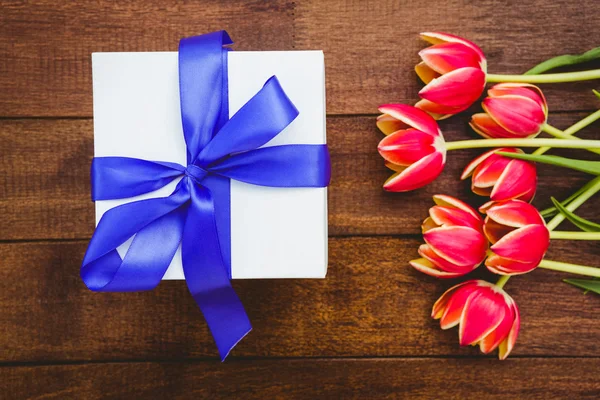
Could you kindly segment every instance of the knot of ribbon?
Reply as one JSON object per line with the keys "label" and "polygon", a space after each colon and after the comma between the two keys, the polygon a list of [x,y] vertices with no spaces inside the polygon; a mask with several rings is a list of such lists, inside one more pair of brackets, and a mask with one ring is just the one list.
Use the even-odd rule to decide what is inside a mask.
{"label": "knot of ribbon", "polygon": [[[190,292],[203,313],[223,361],[237,343],[252,329],[243,305],[231,286],[230,211],[230,180],[271,187],[326,187],[330,179],[330,160],[326,145],[289,145],[261,147],[276,136],[298,116],[298,111],[284,92],[275,75],[266,81],[262,89],[229,119],[227,69],[227,53],[232,42],[225,30],[180,40],[179,49],[179,84],[182,125],[187,151],[187,166],[169,162],[122,157],[95,157],[91,163],[92,200],[124,199],[154,191],[179,178],[175,190],[167,197],[134,201],[110,209],[102,217],[91,239],[81,267],[81,277],[90,290],[108,292],[151,290],[159,284],[180,245],[185,279]],[[131,244],[122,259],[117,248],[133,237]]]}

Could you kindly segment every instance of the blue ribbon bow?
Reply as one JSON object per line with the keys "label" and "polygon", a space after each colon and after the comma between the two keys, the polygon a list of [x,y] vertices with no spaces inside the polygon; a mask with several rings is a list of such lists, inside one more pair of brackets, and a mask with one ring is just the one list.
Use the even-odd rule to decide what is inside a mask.
{"label": "blue ribbon bow", "polygon": [[[330,179],[330,161],[326,145],[288,145],[260,148],[277,135],[297,117],[298,112],[274,76],[232,118],[228,119],[227,53],[232,42],[225,30],[200,36],[182,39],[179,46],[179,75],[182,124],[187,150],[187,165],[122,157],[97,157],[93,159],[91,171],[93,200],[123,199],[157,190],[177,178],[182,178],[170,196],[132,202],[111,209],[103,215],[92,237],[83,261],[81,276],[88,288],[94,291],[112,292],[150,290],[159,284],[180,244],[182,248],[183,269],[188,288],[202,311],[216,343],[223,361],[231,350],[252,328],[241,302],[231,286],[230,245],[230,179],[257,185],[276,187],[326,187]],[[131,245],[122,260],[116,248],[135,235]]]}

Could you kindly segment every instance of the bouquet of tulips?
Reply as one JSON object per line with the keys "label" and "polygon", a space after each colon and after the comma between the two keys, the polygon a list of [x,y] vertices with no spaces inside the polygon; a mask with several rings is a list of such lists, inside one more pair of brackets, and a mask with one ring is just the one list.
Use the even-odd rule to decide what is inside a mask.
{"label": "bouquet of tulips", "polygon": [[[479,280],[468,280],[447,290],[433,306],[432,317],[440,320],[441,328],[448,329],[458,325],[460,345],[478,345],[485,354],[499,348],[499,359],[505,359],[514,347],[520,328],[519,311],[515,301],[502,289],[510,277],[543,268],[600,278],[600,268],[553,261],[544,258],[551,239],[600,240],[600,225],[577,216],[573,211],[600,190],[600,162],[577,160],[543,154],[552,148],[578,148],[600,154],[600,141],[579,139],[573,134],[600,118],[600,109],[564,131],[547,124],[549,109],[544,94],[534,83],[553,83],[600,79],[600,70],[547,74],[547,70],[600,58],[600,48],[575,56],[560,56],[547,61],[522,75],[496,75],[487,73],[486,57],[479,47],[466,39],[443,33],[422,33],[422,38],[432,44],[419,53],[422,60],[414,69],[426,86],[418,93],[421,98],[415,105],[389,104],[381,106],[377,126],[386,136],[377,147],[387,167],[396,172],[383,184],[385,190],[395,192],[410,191],[431,183],[442,172],[448,151],[471,148],[493,148],[468,163],[460,179],[471,179],[471,190],[477,195],[489,197],[489,201],[476,210],[464,202],[447,195],[433,196],[434,205],[422,225],[424,244],[417,249],[420,257],[409,262],[418,271],[439,278],[456,278],[471,272],[482,264],[499,277],[496,283]],[[586,172],[597,177],[562,202],[552,199],[554,207],[540,212],[530,203],[535,195],[537,182],[536,163],[547,163]],[[471,116],[470,127],[484,139],[446,142],[437,122],[467,109],[482,96],[487,83],[498,83],[489,88],[482,104],[484,112]],[[600,293],[600,281],[570,280],[573,284]],[[581,230],[562,232],[554,229],[566,218]],[[543,131],[555,137],[550,139],[534,138]],[[537,148],[530,155],[520,148]]]}

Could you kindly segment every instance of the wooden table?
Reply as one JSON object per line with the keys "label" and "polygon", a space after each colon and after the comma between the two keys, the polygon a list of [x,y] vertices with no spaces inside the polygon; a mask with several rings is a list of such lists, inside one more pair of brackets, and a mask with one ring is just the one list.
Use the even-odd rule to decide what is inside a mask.
{"label": "wooden table", "polygon": [[[170,0],[138,1],[0,1],[0,399],[47,398],[309,398],[598,398],[600,361],[600,298],[560,282],[565,275],[542,270],[512,279],[506,287],[522,311],[522,330],[513,354],[503,363],[472,348],[459,348],[456,330],[444,331],[428,316],[434,300],[455,281],[441,281],[419,274],[407,265],[420,242],[419,227],[435,193],[451,194],[480,204],[484,199],[470,197],[467,183],[458,181],[460,170],[477,152],[452,152],[445,173],[427,188],[406,194],[385,194],[380,186],[389,174],[375,150],[381,136],[374,124],[378,104],[389,102],[415,103],[420,85],[412,69],[424,44],[418,37],[418,31],[441,30],[467,37],[483,47],[492,73],[521,73],[545,58],[564,53],[578,53],[599,45],[600,6],[596,0],[559,2],[535,1],[454,0],[445,2],[341,1],[308,0],[179,2]],[[242,50],[283,50],[324,49],[327,68],[327,127],[333,165],[333,180],[329,193],[330,269],[326,280],[262,280],[234,282],[255,328],[222,365],[203,318],[183,282],[166,282],[154,291],[141,293],[91,293],[79,278],[80,263],[93,229],[94,212],[89,193],[89,166],[93,153],[91,51],[175,51],[180,37],[226,28]],[[550,123],[563,129],[599,107],[590,91],[598,82],[544,87],[551,111]],[[559,168],[540,168],[540,187],[535,204],[545,208],[552,193],[562,199],[590,177]],[[599,246],[593,242],[556,242],[552,242],[549,259],[598,264]],[[448,139],[474,137],[466,125],[470,113],[440,123]],[[597,209],[589,203],[580,210],[581,216],[598,219]],[[596,125],[580,136],[599,138]]]}

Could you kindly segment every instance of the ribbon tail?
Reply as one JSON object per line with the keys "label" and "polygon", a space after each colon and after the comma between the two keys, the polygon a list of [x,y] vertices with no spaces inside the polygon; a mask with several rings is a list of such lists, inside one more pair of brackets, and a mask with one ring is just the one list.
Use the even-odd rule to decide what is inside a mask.
{"label": "ribbon tail", "polygon": [[[109,210],[102,218],[87,249],[81,270],[81,276],[88,289],[95,291],[127,291],[148,290],[158,285],[170,263],[181,241],[186,214],[186,204],[189,198],[186,188],[180,188],[168,197],[132,202]],[[134,235],[132,243],[123,260],[115,249]]]}
{"label": "ribbon tail", "polygon": [[208,189],[194,185],[190,185],[191,199],[184,231],[182,245],[182,253],[183,269],[188,287],[193,297],[203,313],[216,344],[223,362],[235,345],[251,331],[251,325],[241,301],[231,286],[227,269],[222,256],[216,224],[213,197]]}

